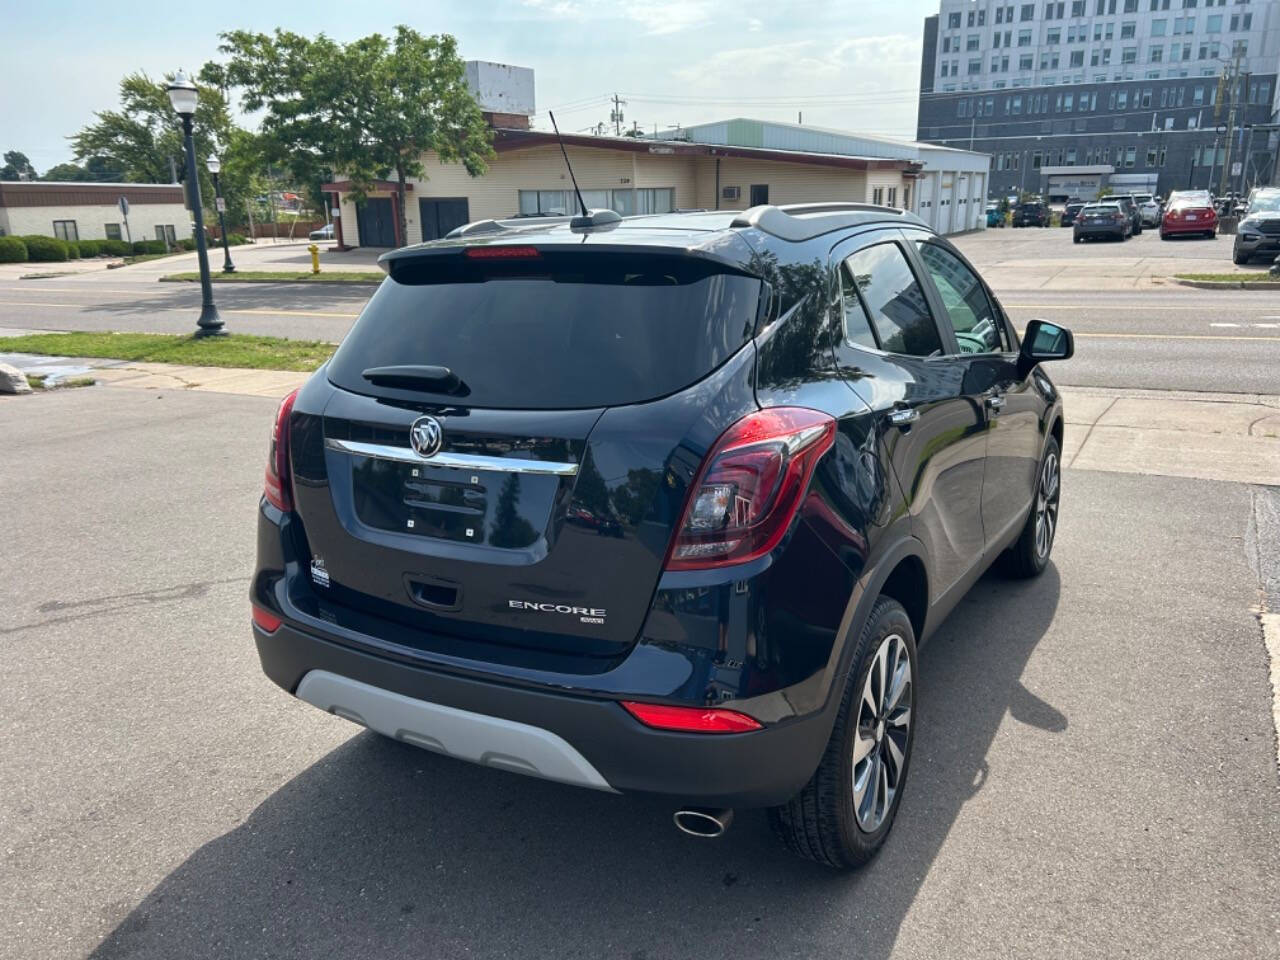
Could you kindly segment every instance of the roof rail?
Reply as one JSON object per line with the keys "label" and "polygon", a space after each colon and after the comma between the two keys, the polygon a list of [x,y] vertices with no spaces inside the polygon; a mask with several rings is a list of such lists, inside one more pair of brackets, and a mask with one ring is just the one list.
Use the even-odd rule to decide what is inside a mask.
{"label": "roof rail", "polygon": [[491,219],[474,221],[455,228],[447,234],[445,238],[452,239],[480,235],[569,223],[574,218],[569,216],[551,216],[539,217],[531,216],[508,219]]}
{"label": "roof rail", "polygon": [[884,222],[895,222],[927,227],[921,219],[909,212],[890,207],[854,202],[821,202],[778,206],[767,204],[749,208],[734,218],[730,227],[753,227],[788,241],[804,241],[841,228]]}

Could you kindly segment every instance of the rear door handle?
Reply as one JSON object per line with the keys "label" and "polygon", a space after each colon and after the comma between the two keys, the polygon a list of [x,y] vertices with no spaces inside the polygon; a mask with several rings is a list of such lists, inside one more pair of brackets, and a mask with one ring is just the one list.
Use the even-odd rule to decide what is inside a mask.
{"label": "rear door handle", "polygon": [[904,428],[908,427],[919,419],[919,411],[914,408],[899,408],[891,411],[888,416],[890,423],[897,427]]}
{"label": "rear door handle", "polygon": [[988,395],[985,399],[985,405],[993,414],[998,414],[1003,408],[1005,404],[1005,397],[998,395]]}

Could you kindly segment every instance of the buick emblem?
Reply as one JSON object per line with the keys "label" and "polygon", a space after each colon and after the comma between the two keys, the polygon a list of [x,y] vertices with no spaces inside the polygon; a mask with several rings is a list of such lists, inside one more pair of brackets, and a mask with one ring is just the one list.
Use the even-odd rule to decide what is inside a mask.
{"label": "buick emblem", "polygon": [[439,422],[431,416],[423,416],[416,420],[410,428],[410,443],[413,450],[419,455],[425,458],[432,457],[441,450],[443,439],[443,431]]}

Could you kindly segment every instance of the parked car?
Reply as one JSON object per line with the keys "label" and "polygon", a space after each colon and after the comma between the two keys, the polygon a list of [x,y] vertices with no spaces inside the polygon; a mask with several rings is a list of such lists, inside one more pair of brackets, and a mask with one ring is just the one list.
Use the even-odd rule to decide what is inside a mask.
{"label": "parked car", "polygon": [[1262,188],[1251,191],[1246,213],[1238,225],[1233,247],[1233,261],[1241,266],[1256,257],[1265,257],[1273,260],[1280,255],[1280,188]]}
{"label": "parked car", "polygon": [[921,702],[917,650],[992,561],[1023,578],[1045,570],[1057,531],[1063,400],[1039,364],[1073,355],[1069,330],[1032,319],[1022,339],[981,276],[954,247],[910,213],[855,204],[812,204],[621,220],[609,210],[564,223],[461,228],[453,239],[384,253],[385,279],[329,362],[280,404],[271,432],[250,594],[254,638],[266,675],[302,700],[388,736],[481,764],[596,789],[670,797],[680,829],[702,837],[722,834],[735,807],[767,807],[772,825],[792,851],[840,868],[864,864],[884,842],[902,801]]}
{"label": "parked car", "polygon": [[319,229],[309,233],[309,239],[313,241],[322,241],[334,239],[334,225],[330,223]]}
{"label": "parked car", "polygon": [[1083,202],[1070,202],[1065,205],[1060,221],[1060,225],[1064,227],[1072,226],[1080,212],[1085,205]]}
{"label": "parked car", "polygon": [[1171,195],[1168,207],[1164,213],[1160,227],[1161,240],[1167,240],[1176,235],[1194,235],[1212,237],[1216,235],[1217,223],[1217,215],[1207,193],[1197,192],[1176,192]]}
{"label": "parked car", "polygon": [[1107,202],[1086,205],[1075,220],[1073,227],[1073,242],[1078,243],[1097,238],[1125,241],[1131,235],[1132,229],[1131,220],[1120,204]]}
{"label": "parked car", "polygon": [[1142,227],[1159,227],[1162,215],[1162,207],[1157,198],[1147,195],[1141,195],[1136,198]]}
{"label": "parked car", "polygon": [[1131,235],[1137,235],[1142,233],[1143,227],[1141,214],[1134,196],[1130,194],[1118,194],[1103,198],[1100,202],[1119,204],[1121,208],[1129,219],[1131,227]]}
{"label": "parked car", "polygon": [[985,210],[987,227],[1004,227],[1004,216],[998,204],[992,203],[988,203]]}
{"label": "parked car", "polygon": [[1022,203],[1015,210],[1012,220],[1012,227],[1025,227],[1029,226],[1046,227],[1050,224],[1050,211],[1048,205],[1039,201]]}

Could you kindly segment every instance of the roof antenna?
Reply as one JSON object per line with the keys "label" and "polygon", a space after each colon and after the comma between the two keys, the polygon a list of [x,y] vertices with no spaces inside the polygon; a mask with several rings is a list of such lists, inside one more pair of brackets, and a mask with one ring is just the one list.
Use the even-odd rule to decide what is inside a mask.
{"label": "roof antenna", "polygon": [[549,112],[550,118],[565,160],[579,205],[581,209],[581,213],[584,218],[589,218],[590,215],[586,207],[579,189],[560,134],[553,113]]}

